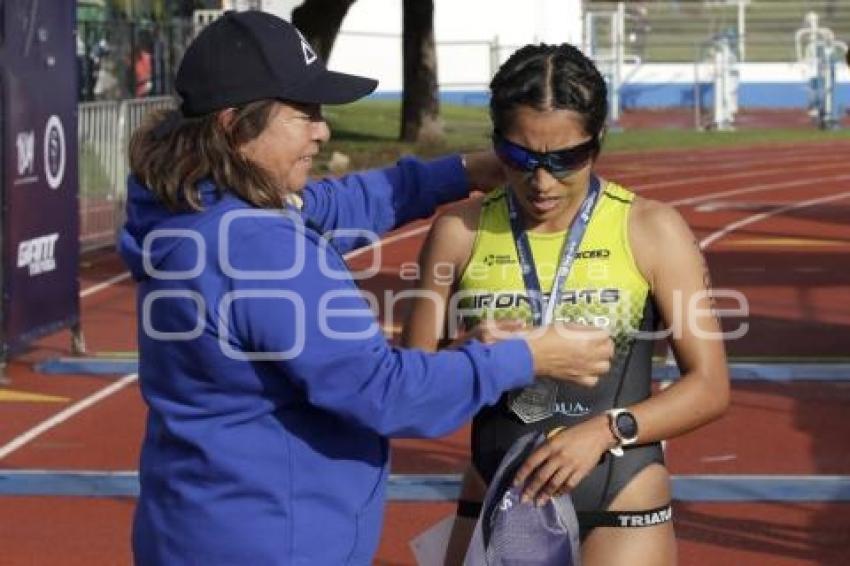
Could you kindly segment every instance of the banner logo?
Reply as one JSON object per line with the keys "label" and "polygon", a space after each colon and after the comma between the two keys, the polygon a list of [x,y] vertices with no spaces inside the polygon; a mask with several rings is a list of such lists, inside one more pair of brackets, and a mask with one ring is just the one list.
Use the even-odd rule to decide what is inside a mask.
{"label": "banner logo", "polygon": [[17,267],[22,268],[27,267],[29,270],[29,275],[34,276],[53,271],[56,269],[55,251],[55,244],[59,237],[59,233],[54,233],[20,242],[18,249],[18,256]]}
{"label": "banner logo", "polygon": [[52,115],[47,122],[44,139],[44,162],[46,178],[49,186],[53,189],[58,189],[63,180],[64,176],[66,161],[66,144],[64,130],[60,119],[57,115]]}
{"label": "banner logo", "polygon": [[14,186],[20,185],[30,184],[38,181],[38,176],[34,175],[35,163],[35,132],[31,130],[29,131],[19,132],[16,137],[17,171],[18,178],[13,181]]}
{"label": "banner logo", "polygon": [[35,135],[33,131],[22,132],[17,134],[16,144],[17,150],[17,166],[18,176],[32,175],[34,166],[35,142]]}

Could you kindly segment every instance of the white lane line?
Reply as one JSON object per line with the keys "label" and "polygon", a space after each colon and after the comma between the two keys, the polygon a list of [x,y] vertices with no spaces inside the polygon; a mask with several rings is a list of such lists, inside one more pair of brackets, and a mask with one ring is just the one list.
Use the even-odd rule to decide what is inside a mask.
{"label": "white lane line", "polygon": [[708,213],[722,211],[751,212],[755,210],[761,210],[778,207],[795,201],[785,201],[779,202],[757,201],[753,202],[741,201],[732,201],[715,200],[696,205],[693,209],[698,212]]}
{"label": "white lane line", "polygon": [[738,195],[762,192],[779,189],[792,188],[803,186],[813,185],[818,183],[840,181],[850,181],[850,173],[841,175],[804,179],[774,183],[769,183],[756,185],[743,188],[720,191],[672,201],[668,201],[668,204],[675,207],[692,205],[707,202],[720,197],[734,196]]}
{"label": "white lane line", "polygon": [[766,219],[792,210],[814,206],[825,203],[843,199],[850,198],[850,191],[846,191],[841,193],[830,195],[798,202],[772,210],[749,216],[735,222],[728,224],[721,229],[716,231],[700,241],[700,248],[704,250],[717,241],[729,234],[741,228]]}
{"label": "white lane line", "polygon": [[112,277],[100,283],[80,291],[80,298],[85,298],[101,291],[109,287],[127,279],[131,276],[130,272],[125,272]]}
{"label": "white lane line", "polygon": [[137,374],[128,374],[119,380],[81,400],[15,438],[0,448],[0,461],[4,458],[42,434],[66,421],[70,418],[120,390],[137,380]]}
{"label": "white lane line", "polygon": [[430,228],[430,224],[426,224],[409,230],[404,230],[385,239],[379,240],[361,248],[351,251],[344,255],[344,257],[347,261],[374,249],[381,248],[385,246],[408,238],[428,231]]}
{"label": "white lane line", "polygon": [[737,454],[722,454],[724,455],[709,456],[703,457],[699,460],[704,463],[719,463],[733,461],[737,459]]}
{"label": "white lane line", "polygon": [[725,174],[713,174],[701,176],[679,176],[671,180],[654,183],[629,183],[634,185],[636,191],[641,192],[673,187],[692,185],[696,183],[704,183],[738,179],[755,178],[778,174],[795,175],[802,172],[814,172],[832,168],[839,166],[843,166],[846,174],[846,167],[843,162],[826,165],[794,168],[789,174],[788,168],[784,167],[771,170],[741,171]]}

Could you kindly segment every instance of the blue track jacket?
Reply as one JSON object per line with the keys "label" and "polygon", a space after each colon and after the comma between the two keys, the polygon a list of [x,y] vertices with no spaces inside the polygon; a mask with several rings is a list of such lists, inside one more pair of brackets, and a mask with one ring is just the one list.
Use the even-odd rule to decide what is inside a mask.
{"label": "blue track jacket", "polygon": [[[340,254],[369,241],[357,230],[381,233],[414,219],[431,216],[439,204],[467,196],[469,188],[458,156],[425,163],[408,157],[393,167],[309,183],[303,193],[304,207],[301,213],[259,210],[209,183],[202,185],[203,212],[171,213],[131,176],[128,189],[127,221],[120,239],[120,252],[138,283],[140,386],[149,410],[140,463],[141,491],[134,520],[133,549],[137,565],[316,565],[369,564],[379,540],[388,470],[388,437],[434,437],[458,428],[484,405],[495,403],[503,391],[530,384],[534,368],[526,342],[516,339],[489,346],[473,341],[458,350],[429,353],[392,347],[382,334],[366,300],[354,284]],[[339,231],[332,244],[318,232]]]}

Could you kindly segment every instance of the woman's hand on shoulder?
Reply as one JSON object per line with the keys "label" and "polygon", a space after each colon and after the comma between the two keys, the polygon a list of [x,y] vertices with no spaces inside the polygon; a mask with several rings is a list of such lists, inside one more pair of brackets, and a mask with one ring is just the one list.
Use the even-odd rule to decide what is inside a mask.
{"label": "woman's hand on shoulder", "polygon": [[467,176],[471,189],[488,192],[505,184],[506,180],[502,163],[493,151],[481,151],[465,154],[462,156],[466,170]]}

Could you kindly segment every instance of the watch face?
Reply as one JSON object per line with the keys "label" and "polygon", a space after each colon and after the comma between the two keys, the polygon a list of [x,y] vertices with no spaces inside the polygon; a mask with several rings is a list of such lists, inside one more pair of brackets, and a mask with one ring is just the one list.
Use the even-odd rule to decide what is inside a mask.
{"label": "watch face", "polygon": [[627,440],[636,438],[638,433],[638,428],[636,418],[629,412],[622,412],[616,416],[616,427],[623,439]]}

